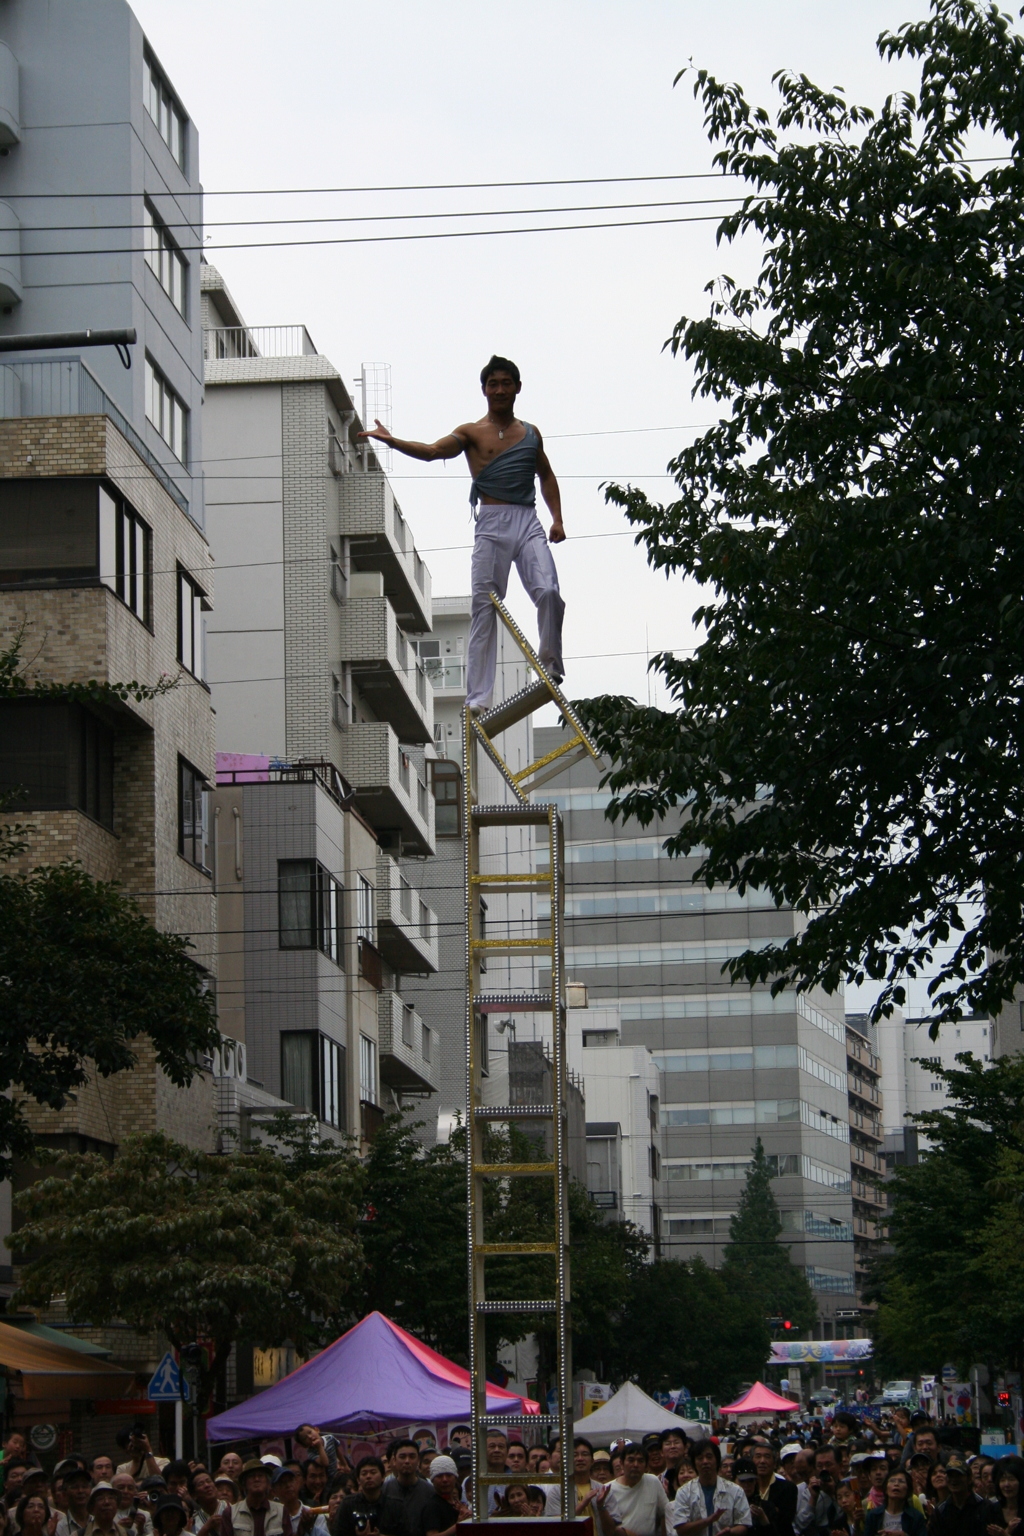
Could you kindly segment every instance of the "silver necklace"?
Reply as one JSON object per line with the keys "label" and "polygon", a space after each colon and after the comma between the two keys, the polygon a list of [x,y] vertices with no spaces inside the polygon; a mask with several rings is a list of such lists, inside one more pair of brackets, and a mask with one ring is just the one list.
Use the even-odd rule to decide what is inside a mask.
{"label": "silver necklace", "polygon": [[499,440],[503,440],[504,436],[504,430],[499,428],[498,433]]}

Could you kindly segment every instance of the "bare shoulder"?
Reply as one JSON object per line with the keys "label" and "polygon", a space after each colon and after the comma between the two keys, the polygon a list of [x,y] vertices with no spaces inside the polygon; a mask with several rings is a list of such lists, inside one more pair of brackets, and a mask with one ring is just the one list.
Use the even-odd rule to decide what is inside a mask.
{"label": "bare shoulder", "polygon": [[481,422],[465,423],[452,430],[452,435],[476,445],[479,441]]}

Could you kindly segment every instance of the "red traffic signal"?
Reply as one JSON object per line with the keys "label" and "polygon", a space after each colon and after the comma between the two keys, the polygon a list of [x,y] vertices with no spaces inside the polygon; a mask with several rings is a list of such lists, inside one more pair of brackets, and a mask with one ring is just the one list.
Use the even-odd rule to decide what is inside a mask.
{"label": "red traffic signal", "polygon": [[782,1324],[784,1330],[788,1331],[792,1329],[792,1322],[789,1320],[784,1320],[783,1325]]}
{"label": "red traffic signal", "polygon": [[1008,1408],[1010,1405],[1010,1393],[1007,1391],[1001,1391],[997,1394],[998,1406]]}

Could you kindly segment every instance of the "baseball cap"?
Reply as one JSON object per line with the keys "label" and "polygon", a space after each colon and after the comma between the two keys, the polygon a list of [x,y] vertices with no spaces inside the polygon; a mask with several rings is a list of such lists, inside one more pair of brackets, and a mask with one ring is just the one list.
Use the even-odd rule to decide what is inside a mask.
{"label": "baseball cap", "polygon": [[641,1441],[641,1447],[646,1451],[661,1449],[662,1439],[661,1432],[651,1432],[644,1435]]}
{"label": "baseball cap", "polygon": [[611,1462],[611,1457],[610,1452],[606,1449],[600,1448],[594,1451],[593,1456],[593,1462]]}
{"label": "baseball cap", "polygon": [[795,1456],[800,1453],[803,1448],[800,1443],[794,1441],[783,1446],[780,1455],[780,1460],[784,1460],[791,1456]]}
{"label": "baseball cap", "polygon": [[946,1459],[944,1464],[947,1475],[953,1473],[966,1475],[968,1470],[967,1464],[963,1456],[958,1452],[955,1451],[950,1453]]}
{"label": "baseball cap", "polygon": [[741,1478],[755,1478],[758,1476],[756,1467],[752,1461],[746,1458],[740,1458],[734,1463],[733,1470],[733,1477],[737,1481]]}

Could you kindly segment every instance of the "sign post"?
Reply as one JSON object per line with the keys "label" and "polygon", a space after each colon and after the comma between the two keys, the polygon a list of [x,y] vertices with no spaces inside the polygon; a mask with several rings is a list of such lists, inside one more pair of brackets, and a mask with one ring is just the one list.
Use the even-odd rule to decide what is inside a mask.
{"label": "sign post", "polygon": [[175,1458],[180,1461],[183,1457],[183,1402],[191,1397],[189,1383],[184,1379],[172,1352],[168,1350],[162,1358],[148,1384],[147,1397],[152,1402],[175,1402]]}

